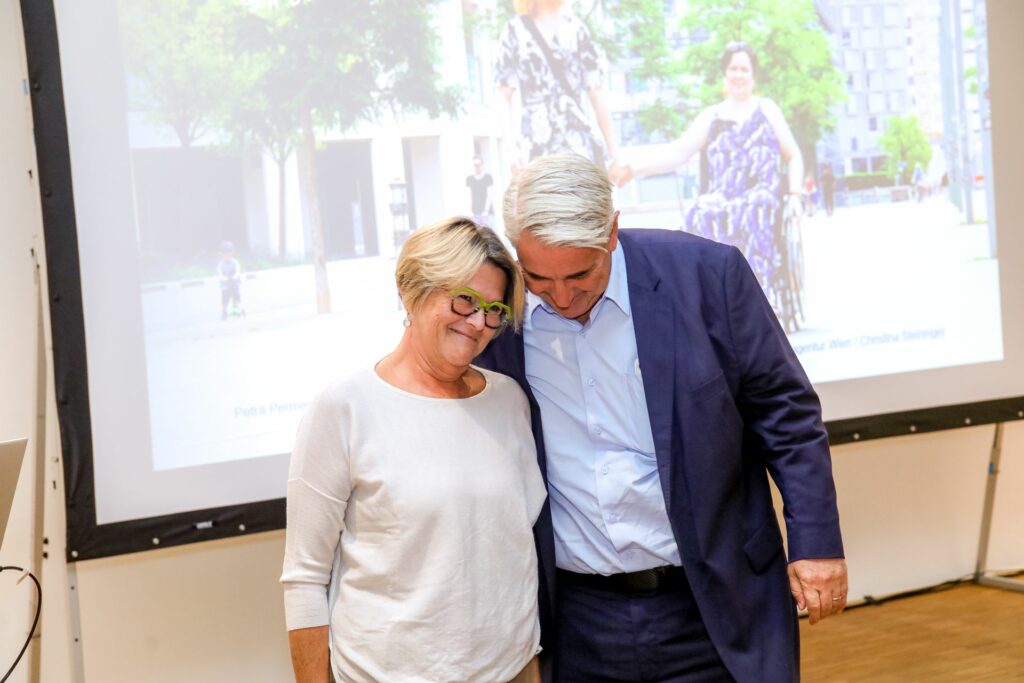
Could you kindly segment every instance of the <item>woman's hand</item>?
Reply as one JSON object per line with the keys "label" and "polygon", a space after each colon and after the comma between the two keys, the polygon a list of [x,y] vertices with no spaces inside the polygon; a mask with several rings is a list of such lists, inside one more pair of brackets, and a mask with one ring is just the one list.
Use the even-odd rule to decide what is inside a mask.
{"label": "woman's hand", "polygon": [[629,182],[635,177],[635,170],[628,164],[623,164],[618,161],[614,161],[608,170],[608,177],[611,182],[618,187],[622,187]]}

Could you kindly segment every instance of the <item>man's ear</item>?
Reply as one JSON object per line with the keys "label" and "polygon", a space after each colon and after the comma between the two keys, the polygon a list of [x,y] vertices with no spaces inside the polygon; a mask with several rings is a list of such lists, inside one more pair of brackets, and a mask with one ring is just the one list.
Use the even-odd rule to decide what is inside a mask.
{"label": "man's ear", "polygon": [[617,245],[618,221],[620,213],[617,209],[613,214],[612,227],[606,247],[607,251],[610,253],[616,249]]}

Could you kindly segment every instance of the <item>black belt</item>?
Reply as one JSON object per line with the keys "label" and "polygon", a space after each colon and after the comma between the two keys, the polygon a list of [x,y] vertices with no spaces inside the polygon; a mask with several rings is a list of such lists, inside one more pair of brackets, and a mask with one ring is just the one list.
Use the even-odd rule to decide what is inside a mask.
{"label": "black belt", "polygon": [[661,590],[679,585],[686,582],[684,568],[677,566],[662,566],[645,570],[610,575],[584,574],[560,569],[556,570],[559,581],[571,585],[624,594]]}

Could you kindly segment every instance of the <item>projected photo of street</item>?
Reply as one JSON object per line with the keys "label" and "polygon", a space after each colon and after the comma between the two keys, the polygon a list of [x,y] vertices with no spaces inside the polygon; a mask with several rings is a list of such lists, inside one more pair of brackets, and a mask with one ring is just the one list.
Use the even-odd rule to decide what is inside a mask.
{"label": "projected photo of street", "polygon": [[[748,3],[745,10],[726,11],[724,3],[696,2],[678,5],[678,24],[704,39],[688,46],[678,34],[685,57],[666,66],[660,52],[632,58],[633,71],[649,74],[633,99],[643,103],[624,130],[621,156],[639,168],[674,171],[626,182],[619,196],[626,226],[675,227],[738,246],[746,254],[813,382],[819,383],[1002,359],[1002,343],[992,186],[984,2],[799,2],[772,16],[773,3]],[[740,66],[753,65],[753,98],[764,96],[755,113],[777,103],[777,118],[759,127],[754,116],[730,138],[726,133],[680,153],[684,143],[701,113],[728,111],[735,87],[718,56],[729,50],[728,36],[743,38]],[[672,93],[681,93],[691,118],[663,105]],[[790,129],[796,149],[773,141],[786,135]],[[644,133],[656,125],[661,140],[644,140]],[[686,152],[694,153],[684,164],[675,165]]]}
{"label": "projected photo of street", "polygon": [[[395,256],[415,228],[452,215],[467,215],[502,232],[501,196],[517,170],[537,156],[569,150],[608,168],[622,227],[682,230],[734,245],[745,254],[813,382],[817,384],[998,360],[1003,356],[992,174],[986,23],[984,0],[669,0],[658,2],[566,0],[554,22],[531,26],[511,0],[118,0],[139,275],[144,329],[153,468],[163,470],[287,453],[305,403],[333,377],[371,365],[398,343],[404,314],[393,283]],[[547,42],[553,66],[537,39]]]}

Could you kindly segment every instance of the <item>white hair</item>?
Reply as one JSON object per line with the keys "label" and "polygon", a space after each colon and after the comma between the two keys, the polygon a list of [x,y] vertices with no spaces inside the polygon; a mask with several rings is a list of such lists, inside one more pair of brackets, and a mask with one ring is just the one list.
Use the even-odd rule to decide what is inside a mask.
{"label": "white hair", "polygon": [[585,157],[573,154],[561,154],[537,158],[520,171],[509,185],[504,195],[503,212],[506,234],[512,244],[516,245],[522,232],[527,231],[544,244],[558,246],[605,248],[613,226],[612,186],[605,172]]}

